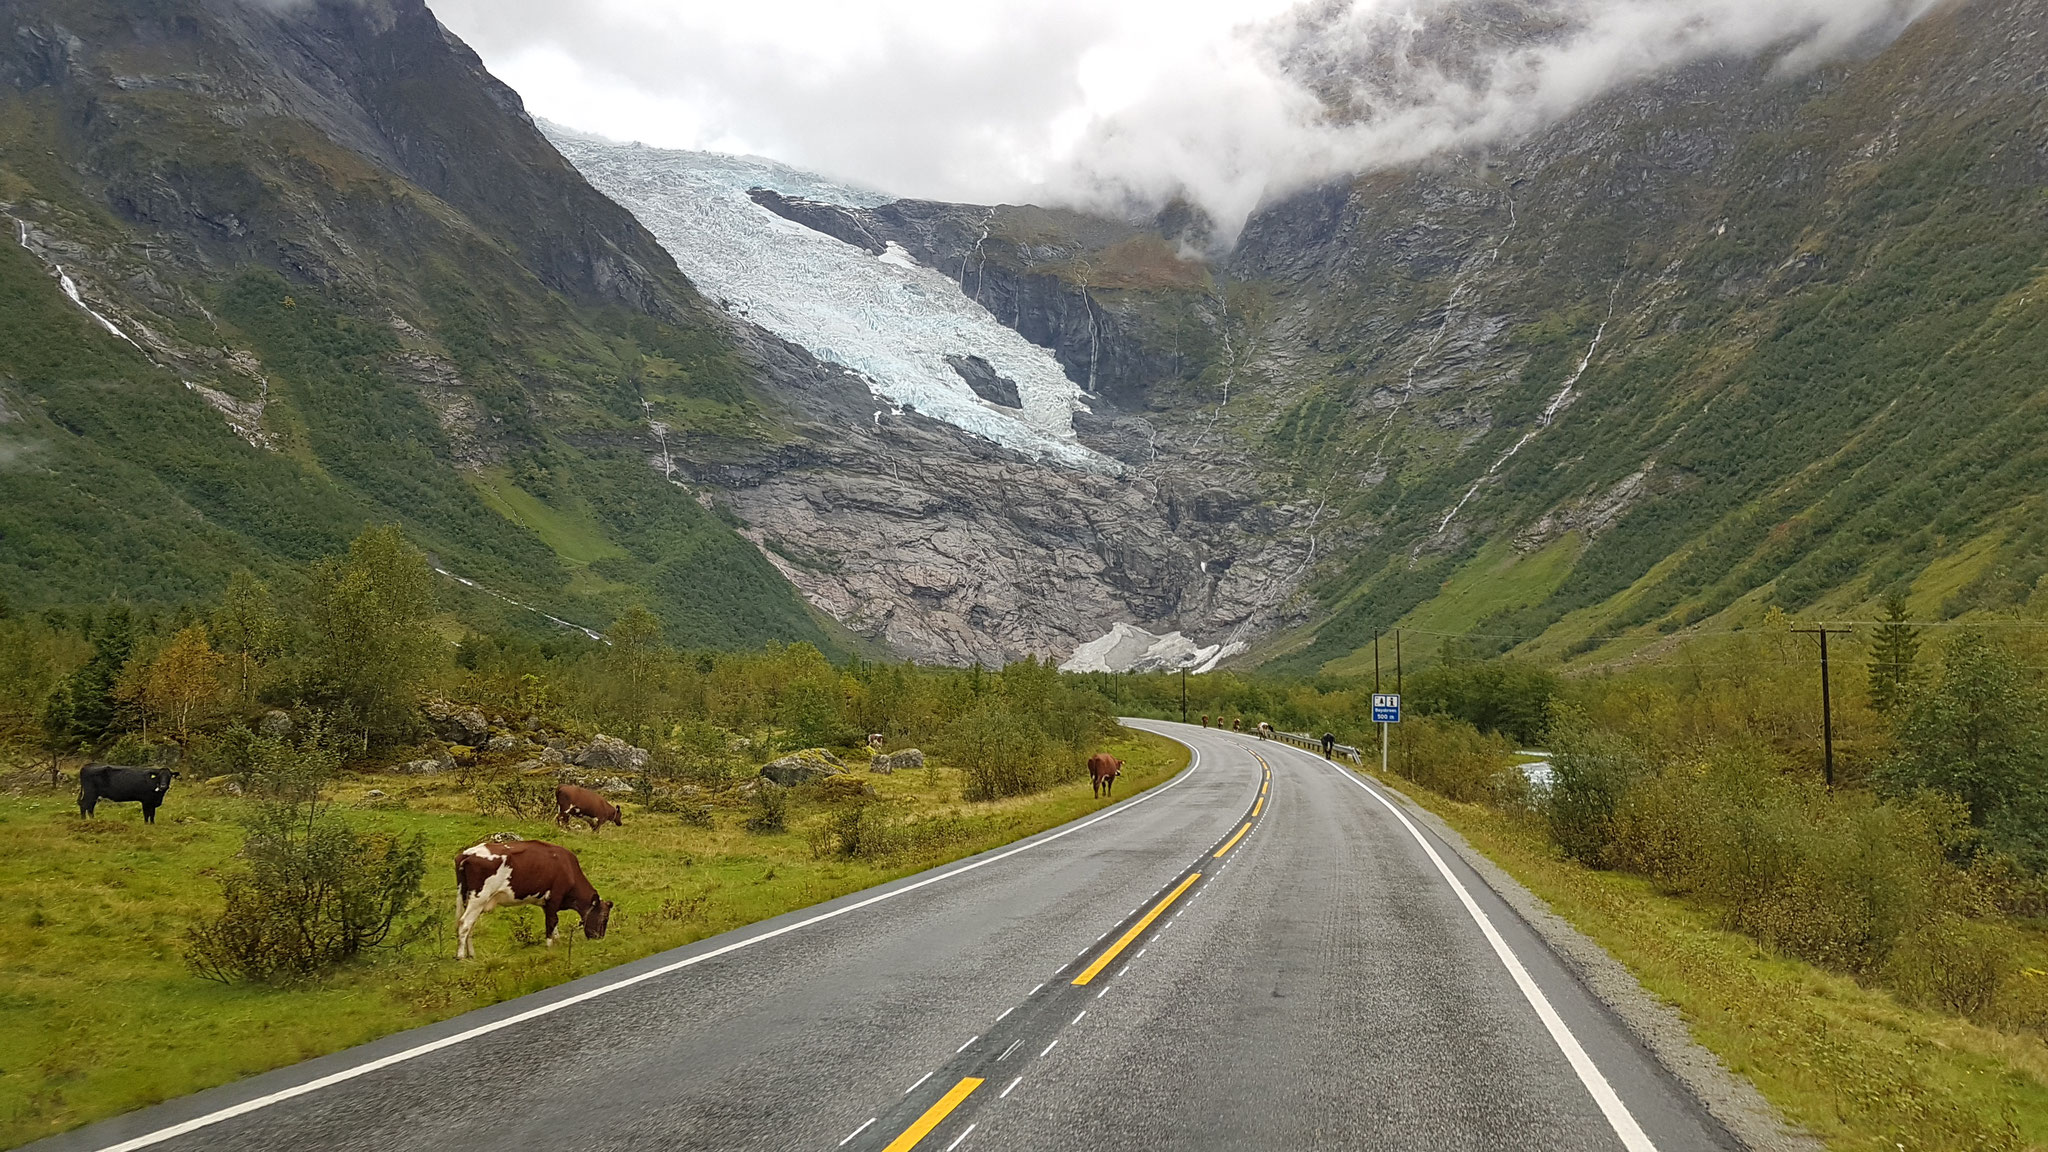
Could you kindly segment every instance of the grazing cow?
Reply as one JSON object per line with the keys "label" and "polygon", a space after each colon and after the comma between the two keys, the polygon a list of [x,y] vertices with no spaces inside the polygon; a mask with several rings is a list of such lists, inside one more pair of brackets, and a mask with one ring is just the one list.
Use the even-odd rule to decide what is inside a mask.
{"label": "grazing cow", "polygon": [[603,900],[585,877],[575,852],[541,841],[485,842],[464,849],[455,860],[458,889],[458,959],[473,958],[472,933],[482,914],[495,908],[515,904],[539,905],[544,911],[547,946],[555,944],[559,913],[566,908],[577,911],[587,939],[604,938],[613,901]]}
{"label": "grazing cow", "polygon": [[594,833],[600,832],[602,824],[609,823],[623,827],[620,810],[596,791],[570,784],[561,784],[556,793],[558,826],[566,830],[573,818],[586,820]]}
{"label": "grazing cow", "polygon": [[89,764],[80,770],[80,793],[78,802],[81,818],[91,817],[98,802],[140,802],[145,823],[153,823],[156,810],[162,803],[171,783],[180,773],[166,769],[146,769],[98,764]]}
{"label": "grazing cow", "polygon": [[1327,732],[1322,735],[1321,740],[1324,755],[1326,759],[1332,758],[1335,744],[1335,738],[1333,733]]}
{"label": "grazing cow", "polygon": [[1257,724],[1257,734],[1261,740],[1267,740],[1272,738],[1272,729],[1270,723],[1261,721]]}
{"label": "grazing cow", "polygon": [[886,738],[884,733],[870,733],[867,738],[867,742],[870,748],[878,750],[884,747],[886,743]]}
{"label": "grazing cow", "polygon": [[1204,728],[1209,727],[1209,714],[1203,714],[1201,718],[1201,723]]}
{"label": "grazing cow", "polygon": [[1232,719],[1232,731],[1234,732],[1241,731],[1242,725],[1242,717]]}
{"label": "grazing cow", "polygon": [[1115,778],[1118,776],[1123,765],[1123,760],[1104,753],[1096,753],[1089,758],[1088,765],[1095,794],[1099,798],[1106,798],[1110,796]]}

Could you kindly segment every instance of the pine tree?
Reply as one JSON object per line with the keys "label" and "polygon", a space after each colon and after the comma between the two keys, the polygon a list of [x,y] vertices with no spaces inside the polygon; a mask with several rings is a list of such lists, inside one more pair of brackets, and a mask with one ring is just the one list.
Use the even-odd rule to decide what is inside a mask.
{"label": "pine tree", "polygon": [[1887,619],[1875,629],[1872,649],[1873,657],[1868,667],[1871,702],[1880,712],[1891,713],[1904,701],[1917,678],[1915,663],[1920,641],[1920,629],[1908,624],[1906,606],[1902,598],[1894,596],[1886,603]]}

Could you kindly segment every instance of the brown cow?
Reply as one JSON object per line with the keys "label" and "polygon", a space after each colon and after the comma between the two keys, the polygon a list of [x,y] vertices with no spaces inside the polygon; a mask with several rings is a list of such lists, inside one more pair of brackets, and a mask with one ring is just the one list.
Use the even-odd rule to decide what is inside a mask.
{"label": "brown cow", "polygon": [[1232,732],[1241,731],[1242,727],[1242,717],[1232,719]]}
{"label": "brown cow", "polygon": [[1098,798],[1106,798],[1110,796],[1115,779],[1119,774],[1123,764],[1122,760],[1104,753],[1096,753],[1089,758],[1088,767],[1095,793]]}
{"label": "brown cow", "polygon": [[558,811],[557,824],[566,831],[573,817],[587,820],[593,833],[597,833],[605,822],[623,827],[619,809],[595,791],[575,785],[563,784],[557,788],[556,798]]}
{"label": "brown cow", "polygon": [[542,841],[483,842],[466,848],[455,860],[458,885],[458,959],[473,958],[472,932],[483,913],[498,907],[516,904],[539,905],[544,911],[547,946],[555,944],[559,913],[566,908],[577,911],[587,938],[600,940],[605,935],[613,902],[601,899],[585,877],[575,852]]}

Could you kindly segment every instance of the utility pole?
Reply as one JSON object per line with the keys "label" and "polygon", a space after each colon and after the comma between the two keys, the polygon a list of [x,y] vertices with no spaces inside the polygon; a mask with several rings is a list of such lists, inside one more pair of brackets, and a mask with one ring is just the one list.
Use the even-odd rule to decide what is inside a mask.
{"label": "utility pole", "polygon": [[1834,781],[1834,755],[1833,751],[1828,639],[1830,634],[1849,635],[1853,630],[1848,628],[1832,629],[1822,624],[1810,629],[1794,629],[1794,633],[1818,635],[1819,640],[1822,681],[1824,758],[1824,784],[1831,791]]}

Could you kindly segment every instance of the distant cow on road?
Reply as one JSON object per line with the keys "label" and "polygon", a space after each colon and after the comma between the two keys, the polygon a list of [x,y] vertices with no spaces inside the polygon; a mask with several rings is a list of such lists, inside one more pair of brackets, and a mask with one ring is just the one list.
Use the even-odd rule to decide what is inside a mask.
{"label": "distant cow on road", "polygon": [[557,788],[556,798],[558,811],[557,820],[558,826],[566,830],[573,818],[586,820],[595,834],[605,822],[622,827],[622,819],[619,809],[595,791],[575,785],[563,784]]}
{"label": "distant cow on road", "polygon": [[1257,726],[1257,733],[1260,739],[1265,740],[1272,738],[1273,729],[1269,723],[1261,721]]}
{"label": "distant cow on road", "polygon": [[458,889],[458,959],[474,958],[472,936],[476,923],[484,913],[498,907],[516,904],[538,905],[544,911],[546,943],[551,948],[555,942],[560,911],[568,908],[577,912],[587,939],[603,939],[614,902],[601,899],[582,871],[575,852],[541,841],[484,842],[464,849],[455,860]]}
{"label": "distant cow on road", "polygon": [[89,764],[80,770],[80,791],[78,802],[81,818],[91,818],[98,802],[140,802],[145,823],[153,823],[155,812],[162,803],[172,781],[179,775],[178,771]]}
{"label": "distant cow on road", "polygon": [[1122,760],[1104,753],[1096,753],[1090,757],[1088,764],[1095,795],[1099,798],[1106,798],[1110,796],[1115,778],[1119,775],[1123,764]]}

